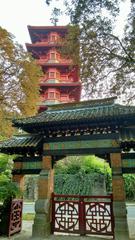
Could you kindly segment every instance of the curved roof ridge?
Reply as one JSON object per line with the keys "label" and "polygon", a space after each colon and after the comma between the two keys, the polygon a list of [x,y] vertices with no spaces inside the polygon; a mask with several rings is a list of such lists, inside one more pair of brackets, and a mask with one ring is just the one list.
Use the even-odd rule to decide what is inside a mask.
{"label": "curved roof ridge", "polygon": [[[95,99],[83,101],[77,102],[68,103],[60,104],[51,105],[51,106],[49,105],[47,109],[44,111],[34,116],[27,117],[23,118],[13,119],[13,123],[19,120],[31,119],[32,118],[33,120],[33,117],[37,118],[41,116],[43,116],[47,113],[55,111],[54,112],[56,111],[53,110],[60,110],[58,111],[63,110],[61,111],[65,110],[69,110],[68,109],[72,110],[77,108],[79,110],[84,107],[85,107],[85,109],[93,106],[88,105],[91,103],[96,103],[94,104],[98,103],[97,104],[96,106],[100,107],[101,106],[102,108],[102,104],[114,104],[116,99],[118,98],[115,96],[113,97],[101,99]],[[88,106],[90,107],[86,107],[86,105]],[[80,107],[80,108],[78,107],[79,105]],[[73,108],[68,108],[71,107]]]}
{"label": "curved roof ridge", "polygon": [[30,29],[49,29],[47,28],[51,29],[49,28],[56,29],[62,28],[66,29],[68,25],[60,25],[56,26],[50,25],[47,26],[43,25],[38,26],[32,25],[27,25],[27,28]]}
{"label": "curved roof ridge", "polygon": [[73,109],[73,107],[77,108],[78,106],[80,107],[89,106],[89,107],[93,104],[98,106],[101,105],[102,107],[102,104],[114,104],[116,99],[118,98],[115,95],[114,97],[106,98],[94,99],[83,101],[69,103],[59,104],[51,105],[51,106],[49,105],[47,109],[48,112],[48,110],[57,109],[66,109],[71,106]]}
{"label": "curved roof ridge", "polygon": [[109,122],[114,120],[119,124],[120,120],[123,125],[125,121],[124,119],[124,115],[127,119],[132,117],[132,121],[134,121],[135,115],[135,106],[129,106],[123,105],[116,103],[115,102],[116,97],[112,97],[112,98],[91,100],[89,101],[85,101],[77,103],[57,105],[52,107],[53,106],[48,107],[48,109],[41,113],[35,116],[27,118],[19,119],[14,120],[13,122],[15,127],[21,127],[21,128],[26,131],[30,131],[25,126],[29,125],[28,128],[31,126],[31,129],[33,125],[39,127],[41,123],[41,125],[45,124],[43,128],[47,128],[47,124],[48,125],[56,124],[55,125],[62,123],[67,123],[70,121],[74,122],[79,121],[90,121],[90,123],[95,122],[99,123],[99,119],[103,121],[109,121]]}

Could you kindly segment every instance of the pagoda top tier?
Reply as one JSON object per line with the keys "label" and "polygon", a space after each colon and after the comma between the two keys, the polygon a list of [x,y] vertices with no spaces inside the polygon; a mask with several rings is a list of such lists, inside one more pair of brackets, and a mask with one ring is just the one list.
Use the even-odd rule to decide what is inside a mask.
{"label": "pagoda top tier", "polygon": [[42,40],[40,39],[45,37],[43,36],[47,37],[45,36],[49,34],[52,32],[58,33],[61,37],[64,37],[67,32],[67,26],[32,26],[28,25],[28,29],[32,43],[35,43]]}

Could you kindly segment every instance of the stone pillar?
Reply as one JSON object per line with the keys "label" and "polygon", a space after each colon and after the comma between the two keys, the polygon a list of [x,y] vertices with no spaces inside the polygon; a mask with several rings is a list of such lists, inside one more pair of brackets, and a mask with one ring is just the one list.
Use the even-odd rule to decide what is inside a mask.
{"label": "stone pillar", "polygon": [[14,182],[18,185],[22,193],[24,190],[24,175],[13,175],[12,180]]}
{"label": "stone pillar", "polygon": [[125,195],[124,182],[122,174],[122,167],[121,154],[119,153],[114,153],[110,154],[111,161],[112,175],[112,179],[113,197],[113,207],[115,222],[115,230],[114,228],[115,234],[115,240],[128,240],[129,238],[128,226],[127,221],[127,214],[125,200]]}
{"label": "stone pillar", "polygon": [[52,167],[52,160],[51,156],[44,156],[43,158],[42,165],[42,169],[39,176],[38,185],[38,199],[36,202],[35,207],[35,211],[36,213],[33,226],[32,237],[39,238],[43,238],[49,236],[51,233],[51,197],[53,190],[53,183],[54,175]]}

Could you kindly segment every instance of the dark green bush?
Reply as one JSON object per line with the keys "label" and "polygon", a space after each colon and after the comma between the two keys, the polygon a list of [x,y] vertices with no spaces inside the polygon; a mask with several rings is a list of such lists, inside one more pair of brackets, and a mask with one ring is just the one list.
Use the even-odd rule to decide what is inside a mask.
{"label": "dark green bush", "polygon": [[135,200],[135,175],[133,174],[124,174],[125,188],[126,194],[126,198],[129,200]]}
{"label": "dark green bush", "polygon": [[8,199],[16,197],[21,195],[21,193],[18,187],[15,183],[12,182],[12,178],[11,171],[12,171],[13,161],[12,161],[14,157],[12,157],[8,155],[4,154],[0,154],[0,201],[5,201],[3,200]]}
{"label": "dark green bush", "polygon": [[[104,179],[105,183],[107,192],[110,192],[111,190],[111,170],[108,163],[107,164],[104,160],[91,155],[89,156],[77,156],[67,157],[62,160],[58,161],[56,165],[55,166],[55,174],[58,175],[64,174],[66,175],[71,174],[69,175],[73,174],[73,175],[72,179],[70,176],[70,184],[73,185],[72,181],[75,181],[74,176],[74,174],[77,174],[77,177],[82,178],[80,185],[83,184],[85,184],[86,175],[92,175],[94,180],[97,176],[97,180],[101,175]],[[57,180],[57,181],[61,181],[59,183],[62,189],[62,181],[64,181],[64,177],[62,177],[62,180],[58,180],[59,178],[59,176]],[[77,187],[75,185],[73,189],[77,189]],[[86,183],[87,185],[87,180],[90,181],[87,178]],[[84,192],[88,192],[87,190],[85,191],[84,189]],[[85,187],[86,186],[83,186],[83,190]],[[79,188],[77,191],[78,191],[79,194]],[[68,178],[68,176],[65,177]],[[65,189],[64,192],[66,191]]]}
{"label": "dark green bush", "polygon": [[[85,195],[89,195],[93,194],[93,193],[94,188],[96,193],[97,193],[97,189],[100,189],[100,192],[104,193],[105,191],[105,189],[103,189],[104,185],[104,176],[98,173],[94,173],[88,174],[79,172],[75,174],[59,174],[55,176],[55,179],[54,192],[58,194],[69,194]],[[103,187],[102,188],[102,190],[101,190],[99,186]]]}

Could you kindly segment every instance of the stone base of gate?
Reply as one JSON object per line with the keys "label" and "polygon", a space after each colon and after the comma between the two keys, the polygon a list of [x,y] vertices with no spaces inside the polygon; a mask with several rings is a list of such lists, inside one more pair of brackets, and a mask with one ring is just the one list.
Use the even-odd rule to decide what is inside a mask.
{"label": "stone base of gate", "polygon": [[113,203],[113,207],[115,220],[115,229],[114,227],[115,235],[115,239],[118,240],[129,240],[129,234],[127,220],[127,212],[125,202],[121,201],[118,201]]}
{"label": "stone base of gate", "polygon": [[33,226],[32,231],[32,237],[35,238],[43,238],[49,236],[51,234],[51,230],[50,215],[50,201],[47,199],[40,199],[36,201],[35,208],[36,215],[35,217]]}

